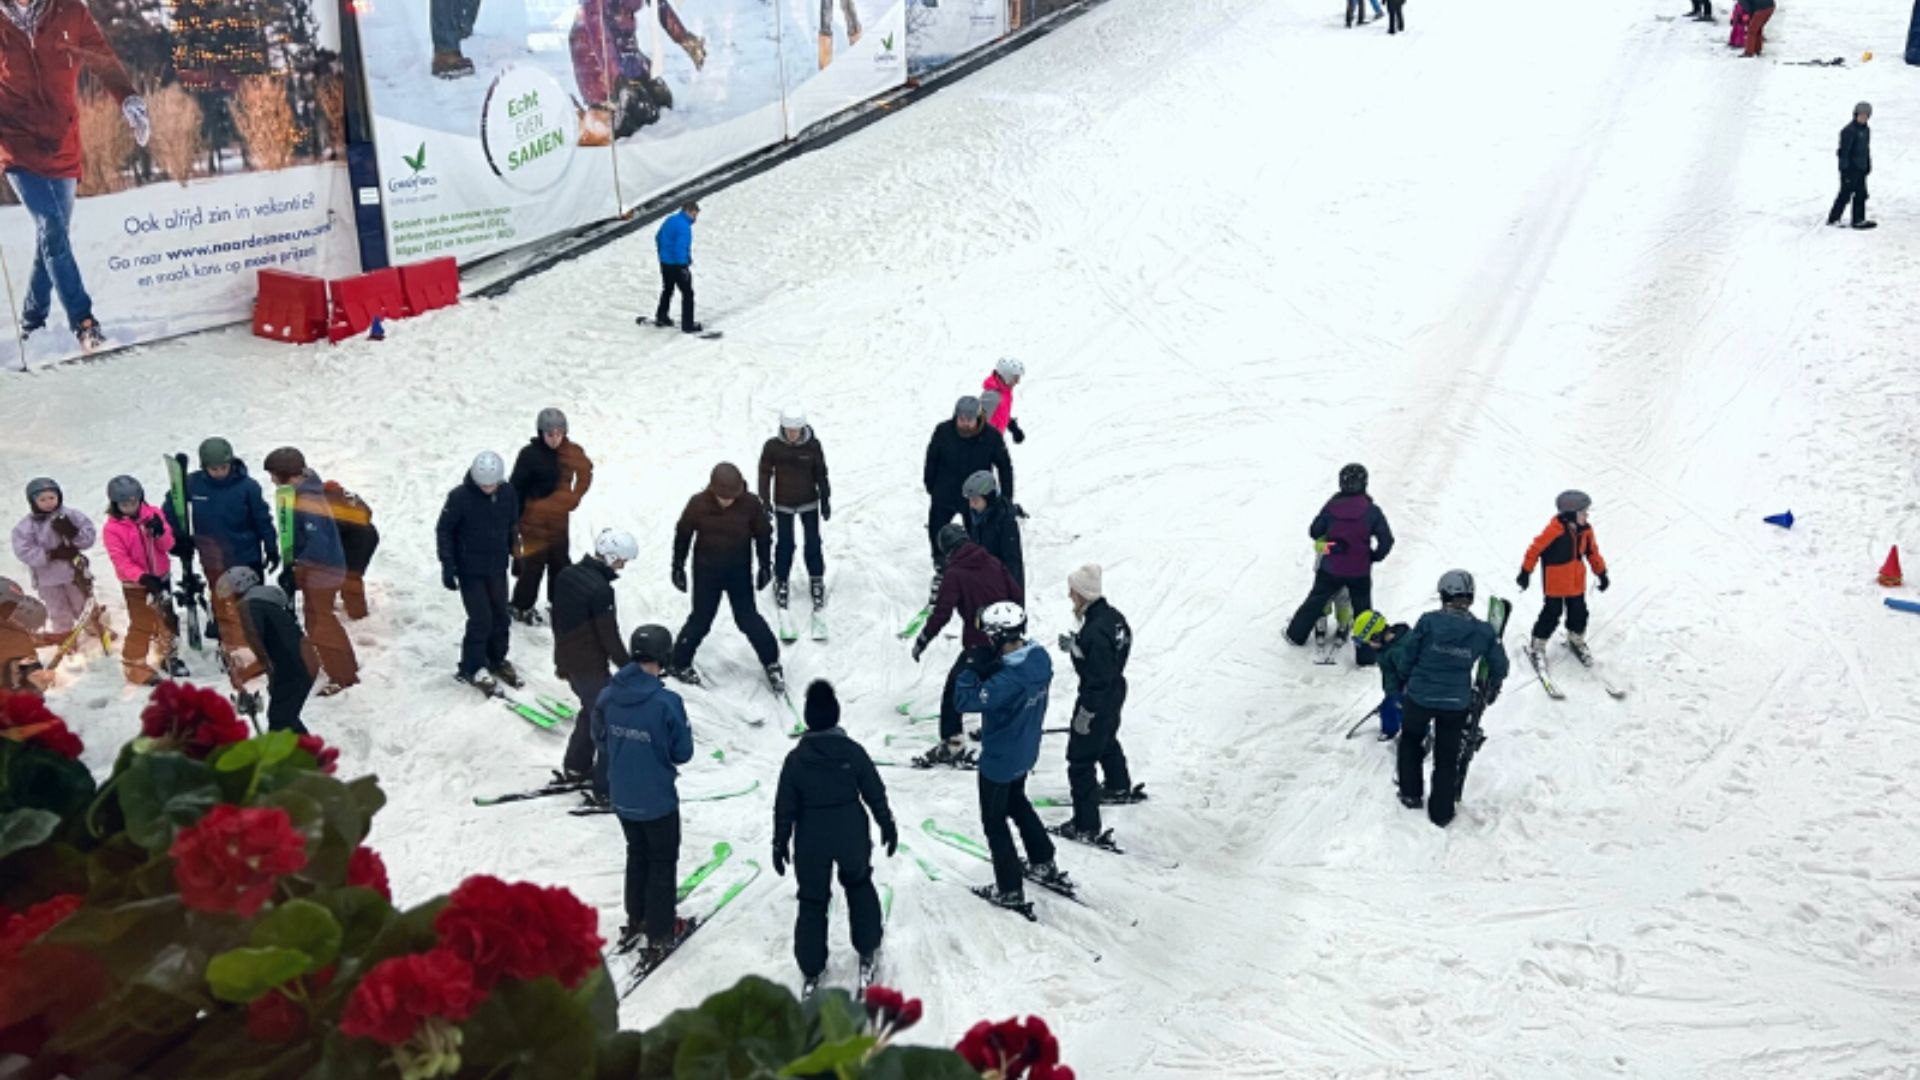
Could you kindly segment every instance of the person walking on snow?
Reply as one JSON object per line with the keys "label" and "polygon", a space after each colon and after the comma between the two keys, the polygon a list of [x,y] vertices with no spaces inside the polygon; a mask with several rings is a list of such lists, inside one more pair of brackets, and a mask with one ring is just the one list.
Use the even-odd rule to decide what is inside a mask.
{"label": "person walking on snow", "polygon": [[[1322,617],[1330,600],[1343,588],[1348,591],[1350,608],[1363,610],[1371,608],[1371,567],[1389,556],[1395,540],[1384,514],[1367,493],[1368,473],[1364,466],[1350,463],[1339,471],[1339,493],[1332,497],[1309,525],[1309,534],[1324,551],[1309,594],[1294,614],[1285,633],[1294,646],[1305,646],[1315,623]],[[1355,661],[1361,667],[1374,663],[1373,648],[1356,642]]]}
{"label": "person walking on snow", "polygon": [[1474,598],[1474,579],[1462,569],[1444,573],[1437,586],[1443,607],[1423,615],[1400,647],[1405,657],[1396,659],[1394,668],[1406,673],[1395,688],[1405,704],[1405,717],[1397,748],[1398,795],[1403,806],[1415,810],[1422,805],[1425,741],[1432,728],[1434,763],[1431,794],[1426,801],[1429,819],[1435,826],[1446,827],[1453,818],[1459,793],[1462,743],[1473,705],[1475,669],[1484,659],[1490,672],[1483,705],[1493,704],[1510,669],[1494,628],[1470,613]]}
{"label": "person walking on snow", "polygon": [[824,450],[801,408],[790,407],[782,411],[779,431],[764,444],[758,467],[758,496],[772,517],[776,535],[774,569],[776,605],[783,610],[789,607],[789,577],[794,557],[796,518],[804,534],[804,561],[809,576],[812,607],[817,612],[825,607],[824,560],[820,534],[821,523],[830,519],[830,487]]}
{"label": "person walking on snow", "polygon": [[[1102,794],[1125,796],[1133,793],[1127,759],[1118,737],[1127,690],[1125,670],[1133,641],[1128,621],[1104,598],[1102,568],[1096,564],[1086,564],[1068,576],[1069,595],[1080,630],[1059,636],[1060,648],[1067,653],[1080,680],[1065,757],[1074,817],[1061,833],[1071,839],[1097,843],[1105,838],[1100,811]],[[1104,786],[1096,774],[1105,773]]]}
{"label": "person walking on snow", "polygon": [[625,530],[605,529],[596,538],[594,552],[557,574],[550,589],[556,675],[568,682],[580,703],[563,761],[562,780],[590,779],[595,800],[604,801],[608,796],[604,757],[596,755],[590,718],[612,675],[627,666],[631,658],[619,630],[613,583],[622,569],[638,556],[637,540]]}
{"label": "person walking on snow", "polygon": [[870,813],[889,859],[899,845],[897,827],[888,803],[886,789],[868,753],[839,726],[840,707],[831,683],[815,680],[806,690],[804,712],[806,729],[782,764],[775,801],[772,864],[777,874],[785,875],[791,839],[798,903],[794,934],[794,955],[804,979],[803,996],[813,993],[828,959],[828,910],[835,867],[847,902],[850,933],[864,984],[871,976],[883,936],[883,912],[873,881]]}
{"label": "person walking on snow", "polygon": [[937,424],[930,438],[923,468],[923,484],[930,501],[927,529],[933,563],[937,568],[943,559],[937,543],[940,531],[966,507],[963,489],[966,479],[978,471],[991,470],[997,474],[1001,494],[1010,504],[1014,498],[1014,476],[1004,437],[984,420],[981,399],[970,395],[958,398],[952,419]]}
{"label": "person walking on snow", "polygon": [[329,480],[322,485],[329,511],[339,532],[346,563],[346,573],[340,592],[341,602],[349,620],[358,621],[368,617],[369,611],[365,588],[365,574],[380,542],[379,530],[372,524],[372,509],[360,496],[345,489],[337,481]]}
{"label": "person walking on snow", "polygon": [[1366,25],[1366,0],[1347,0],[1346,7],[1346,27],[1351,28],[1357,25],[1362,26]]}
{"label": "person walking on snow", "polygon": [[1692,9],[1690,16],[1693,20],[1710,23],[1714,21],[1711,0],[1692,0]]}
{"label": "person walking on snow", "polygon": [[[201,468],[184,478],[190,521],[177,520],[171,499],[162,506],[176,542],[176,555],[183,540],[189,540],[200,561],[208,582],[216,584],[228,569],[246,565],[264,580],[281,566],[278,536],[261,488],[225,438],[211,437],[202,442],[197,450]],[[242,641],[235,602],[222,601],[216,592],[212,605],[215,622],[209,634],[233,649]]]}
{"label": "person walking on snow", "polygon": [[[989,644],[969,647],[952,694],[957,708],[983,714],[978,786],[982,824],[992,858],[996,883],[974,890],[1002,907],[1024,905],[1023,879],[1027,876],[1065,888],[1073,888],[1069,877],[1055,866],[1055,847],[1025,792],[1025,783],[1038,758],[1052,671],[1050,656],[1043,647],[1026,638],[1026,614],[1019,604],[1001,601],[983,611],[978,622]],[[1009,822],[1018,830],[1029,861],[1024,867],[1015,847]]]}
{"label": "person walking on snow", "polygon": [[146,503],[143,486],[133,476],[115,476],[107,485],[108,517],[102,529],[103,542],[122,588],[131,621],[122,648],[123,673],[131,685],[152,685],[160,681],[160,674],[149,663],[156,642],[167,675],[184,679],[189,672],[177,653],[179,621],[172,602],[169,555],[175,540],[160,509]]}
{"label": "person walking on snow", "polygon": [[968,540],[962,527],[950,523],[941,530],[938,541],[945,565],[939,577],[931,612],[912,648],[912,660],[920,662],[928,645],[937,638],[957,608],[962,620],[962,648],[943,684],[939,725],[940,743],[913,761],[918,768],[939,765],[965,766],[970,760],[963,738],[962,714],[954,691],[970,650],[991,646],[991,640],[977,622],[987,609],[1002,602],[1018,604],[1024,601],[1024,592],[1001,563],[980,546]]}
{"label": "person walking on snow", "polygon": [[[774,576],[770,558],[771,528],[762,502],[747,490],[744,479],[735,465],[723,462],[712,468],[709,485],[688,501],[676,525],[671,574],[673,586],[684,594],[690,587],[685,565],[690,551],[693,557],[692,610],[678,636],[668,675],[697,686],[702,682],[693,665],[694,656],[709,632],[723,596],[728,600],[735,626],[747,636],[775,694],[786,693],[776,637],[757,610],[753,593],[766,588]],[[756,552],[759,565],[757,577],[752,573]]]}
{"label": "person walking on snow", "polygon": [[[86,515],[65,505],[61,487],[51,478],[39,477],[25,485],[29,512],[12,530],[11,544],[14,555],[29,568],[34,589],[48,611],[48,637],[55,641],[65,637],[85,610],[90,596],[90,580],[83,552],[92,548],[96,539],[96,528]],[[105,628],[97,611],[94,617],[96,628]]]}
{"label": "person walking on snow", "polygon": [[1746,57],[1755,57],[1761,55],[1764,45],[1764,28],[1774,13],[1777,0],[1745,0],[1751,12],[1747,29],[1746,46],[1742,54]]}
{"label": "person walking on snow", "polygon": [[1586,599],[1586,564],[1590,564],[1598,579],[1598,589],[1604,593],[1610,585],[1606,562],[1598,549],[1596,537],[1587,520],[1592,499],[1583,492],[1569,489],[1556,498],[1556,515],[1527,549],[1516,581],[1522,592],[1528,588],[1536,564],[1543,564],[1544,605],[1532,631],[1529,654],[1536,664],[1544,660],[1545,647],[1565,612],[1568,644],[1583,664],[1592,662],[1584,636],[1589,617]]}
{"label": "person walking on snow", "polygon": [[992,473],[984,470],[970,475],[961,488],[967,504],[964,520],[968,538],[983,548],[1004,565],[1020,591],[1024,594],[1024,563],[1020,530],[1016,514],[1000,495],[998,485]]}
{"label": "person walking on snow", "polygon": [[1012,415],[1014,390],[1024,378],[1024,363],[1017,358],[1003,356],[996,362],[994,371],[983,381],[980,397],[983,411],[987,414],[989,423],[994,429],[1011,438],[1015,444],[1023,444],[1025,436],[1017,420]]}
{"label": "person walking on snow", "polygon": [[43,669],[36,647],[47,613],[44,605],[21,589],[17,583],[5,577],[0,577],[0,691],[18,691],[40,695],[53,682],[54,672]]}
{"label": "person walking on snow", "polygon": [[1863,101],[1856,105],[1852,121],[1841,130],[1837,153],[1840,176],[1840,189],[1831,209],[1827,223],[1831,226],[1839,226],[1843,209],[1851,202],[1851,227],[1857,229],[1872,229],[1878,224],[1866,218],[1866,203],[1868,196],[1866,180],[1871,168],[1869,120],[1872,114],[1872,104]]}
{"label": "person walking on snow", "polygon": [[629,642],[630,661],[613,678],[594,706],[590,730],[605,761],[611,800],[626,839],[624,906],[627,921],[619,936],[620,947],[634,946],[644,932],[647,948],[658,953],[672,949],[693,928],[687,919],[676,917],[677,866],[682,833],[676,769],[692,760],[694,745],[683,701],[661,681],[662,667],[673,651],[672,638],[663,626],[647,625],[636,628]]}
{"label": "person walking on snow", "polygon": [[347,574],[347,561],[337,525],[333,520],[324,485],[297,448],[281,447],[269,454],[263,464],[276,485],[295,489],[292,547],[293,566],[282,571],[281,590],[296,589],[302,598],[305,629],[321,661],[328,681],[318,694],[328,698],[358,683],[357,657],[350,639],[334,611]]}
{"label": "person walking on snow", "polygon": [[663,285],[654,318],[655,326],[671,327],[671,302],[676,289],[681,293],[681,329],[687,333],[699,333],[705,328],[695,320],[695,304],[692,271],[692,231],[701,209],[696,202],[687,202],[680,211],[666,218],[656,232],[656,245]]}
{"label": "person walking on snow", "polygon": [[516,542],[519,514],[515,490],[505,482],[505,465],[498,454],[485,450],[476,456],[461,485],[449,492],[436,525],[437,552],[445,589],[459,592],[467,618],[456,677],[490,695],[497,690],[495,680],[516,688],[524,684],[507,658],[509,639],[507,568]]}
{"label": "person walking on snow", "polygon": [[[1405,0],[1386,0],[1387,13],[1389,20],[1388,34],[1394,35],[1405,31],[1403,12]],[[1380,13],[1376,5],[1375,12],[1377,20]]]}
{"label": "person walking on snow", "polygon": [[545,621],[536,607],[543,576],[548,578],[548,596],[552,600],[553,580],[571,564],[570,517],[592,485],[593,463],[583,449],[568,438],[568,419],[560,409],[551,407],[541,410],[536,419],[536,436],[519,451],[509,481],[521,506],[520,537],[513,562],[516,583],[510,601],[510,613],[514,621],[536,626]]}
{"label": "person walking on snow", "polygon": [[243,643],[253,652],[253,663],[229,671],[230,682],[236,691],[244,691],[245,684],[264,671],[268,678],[268,730],[289,731],[302,735],[309,734],[300,716],[320,669],[318,656],[293,616],[292,602],[280,588],[264,582],[252,567],[236,567],[225,572],[216,584],[215,594],[234,608],[242,638],[228,644],[231,648]]}
{"label": "person walking on snow", "polygon": [[1379,741],[1392,741],[1402,728],[1403,708],[1400,692],[1407,676],[1404,669],[1405,653],[1397,647],[1405,641],[1410,629],[1404,622],[1389,625],[1385,616],[1373,611],[1363,611],[1353,622],[1353,638],[1376,650],[1384,697],[1376,710],[1380,724]]}

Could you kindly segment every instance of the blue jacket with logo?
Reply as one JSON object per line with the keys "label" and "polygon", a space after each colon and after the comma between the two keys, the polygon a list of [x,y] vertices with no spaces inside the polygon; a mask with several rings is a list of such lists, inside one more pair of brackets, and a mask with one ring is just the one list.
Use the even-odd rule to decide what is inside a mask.
{"label": "blue jacket with logo", "polygon": [[1499,688],[1509,671],[1507,656],[1492,627],[1463,609],[1445,607],[1422,615],[1412,631],[1393,646],[1396,657],[1391,667],[1407,674],[1400,689],[1407,699],[1430,709],[1446,711],[1465,710],[1471,707],[1472,685],[1477,664],[1483,657],[1489,664],[1489,687]]}
{"label": "blue jacket with logo", "polygon": [[659,262],[664,265],[677,266],[688,266],[691,262],[692,230],[694,222],[684,211],[679,211],[665,219],[657,231],[656,240]]}
{"label": "blue jacket with logo", "polygon": [[346,559],[337,524],[333,517],[323,482],[310,468],[296,482],[293,521],[293,551],[295,564],[304,568],[311,582],[321,587],[336,587],[345,581]]}
{"label": "blue jacket with logo", "polygon": [[277,553],[278,541],[271,514],[259,483],[251,477],[243,462],[235,458],[226,478],[215,480],[203,468],[188,475],[185,483],[192,529],[176,519],[170,499],[163,507],[170,527],[176,536],[192,535],[194,546],[209,571],[241,565],[261,566],[269,552]]}
{"label": "blue jacket with logo", "polygon": [[680,696],[635,662],[620,669],[598,698],[591,717],[591,733],[606,761],[610,794],[615,812],[624,820],[652,821],[678,810],[677,767],[690,761],[694,750],[690,727]]}
{"label": "blue jacket with logo", "polygon": [[1045,648],[1030,640],[1015,651],[1000,658],[1000,667],[984,678],[970,667],[962,670],[956,680],[953,702],[962,713],[983,713],[979,773],[997,784],[1010,782],[1033,770],[1038,758],[1053,666]]}

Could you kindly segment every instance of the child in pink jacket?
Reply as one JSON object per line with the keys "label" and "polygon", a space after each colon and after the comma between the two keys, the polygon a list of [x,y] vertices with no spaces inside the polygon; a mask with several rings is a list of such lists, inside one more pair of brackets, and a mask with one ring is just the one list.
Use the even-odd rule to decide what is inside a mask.
{"label": "child in pink jacket", "polygon": [[1009,435],[1016,444],[1024,442],[1024,435],[1017,421],[1012,416],[1013,392],[1024,375],[1024,363],[1016,358],[1002,357],[996,363],[994,372],[983,382],[982,405],[990,424],[1004,435]]}
{"label": "child in pink jacket", "polygon": [[145,503],[143,488],[134,477],[122,475],[108,483],[109,516],[104,527],[104,542],[121,586],[131,621],[122,653],[123,669],[129,684],[150,685],[160,682],[160,674],[148,663],[156,638],[166,673],[177,678],[189,673],[177,654],[178,617],[171,603],[169,554],[175,539],[161,510]]}
{"label": "child in pink jacket", "polygon": [[30,513],[15,526],[10,537],[14,555],[30,569],[33,586],[48,612],[47,637],[57,640],[66,636],[84,610],[90,594],[81,582],[86,562],[81,553],[93,547],[97,534],[93,523],[81,512],[65,506],[63,492],[53,479],[42,477],[29,481],[26,490]]}

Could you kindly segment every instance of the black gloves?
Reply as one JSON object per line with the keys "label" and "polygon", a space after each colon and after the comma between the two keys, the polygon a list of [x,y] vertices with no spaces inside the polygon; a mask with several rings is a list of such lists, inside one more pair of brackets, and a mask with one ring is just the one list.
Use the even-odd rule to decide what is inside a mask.
{"label": "black gloves", "polygon": [[756,590],[765,590],[772,580],[772,571],[771,567],[763,564],[759,569],[756,579]]}
{"label": "black gloves", "polygon": [[687,576],[684,568],[676,567],[671,572],[671,580],[675,589],[683,593],[687,593],[688,587]]}
{"label": "black gloves", "polygon": [[449,591],[458,591],[459,585],[456,573],[451,567],[443,567],[443,573],[442,578],[444,587]]}
{"label": "black gloves", "polygon": [[917,637],[911,651],[912,659],[916,662],[920,662],[923,654],[928,644],[926,637],[923,635]]}
{"label": "black gloves", "polygon": [[281,558],[277,546],[270,546],[264,547],[264,568],[267,573],[271,573],[281,567]]}
{"label": "black gloves", "polygon": [[881,831],[881,838],[888,857],[894,857],[898,844],[898,836],[897,827],[893,819],[889,818],[880,823]]}
{"label": "black gloves", "polygon": [[1599,591],[1604,592],[1609,588],[1610,582],[1607,572],[1600,572],[1598,576],[1598,587]]}
{"label": "black gloves", "polygon": [[784,876],[789,858],[788,852],[785,846],[776,843],[772,850],[772,863],[777,875]]}
{"label": "black gloves", "polygon": [[1020,444],[1024,442],[1025,436],[1017,420],[1010,418],[1008,422],[1007,430],[1016,445]]}
{"label": "black gloves", "polygon": [[156,602],[164,600],[168,591],[167,582],[157,575],[147,574],[139,577],[139,584]]}
{"label": "black gloves", "polygon": [[157,538],[163,535],[166,528],[164,518],[157,514],[146,519],[143,524],[143,528],[151,535]]}
{"label": "black gloves", "polygon": [[69,543],[63,542],[52,549],[49,553],[49,558],[55,561],[63,563],[69,563],[80,553]]}
{"label": "black gloves", "polygon": [[1497,699],[1501,688],[1499,683],[1491,683],[1486,687],[1485,698],[1485,704],[1489,706],[1493,704]]}
{"label": "black gloves", "polygon": [[1029,518],[1029,516],[1022,506],[1017,503],[1011,503],[1011,508],[1016,518],[1024,520]]}
{"label": "black gloves", "polygon": [[830,520],[831,514],[829,497],[823,494],[819,500],[819,512],[822,521]]}
{"label": "black gloves", "polygon": [[1517,576],[1515,580],[1520,590],[1524,591],[1529,587],[1531,575],[1531,572],[1523,569]]}
{"label": "black gloves", "polygon": [[298,592],[297,583],[293,568],[287,567],[279,574],[277,583],[282,591],[290,598]]}
{"label": "black gloves", "polygon": [[990,644],[968,648],[962,656],[962,665],[982,677],[989,675],[998,670],[1001,664],[997,651]]}
{"label": "black gloves", "polygon": [[78,527],[71,519],[63,515],[53,517],[50,527],[54,533],[69,540],[76,538],[78,534]]}

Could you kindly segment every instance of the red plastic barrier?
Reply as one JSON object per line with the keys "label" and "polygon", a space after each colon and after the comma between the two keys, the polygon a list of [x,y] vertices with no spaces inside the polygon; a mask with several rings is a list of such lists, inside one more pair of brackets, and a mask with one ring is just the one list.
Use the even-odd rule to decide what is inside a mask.
{"label": "red plastic barrier", "polygon": [[389,320],[403,318],[408,314],[399,271],[390,267],[353,277],[336,280],[330,283],[332,306],[328,335],[330,341],[336,342],[367,331],[375,317]]}
{"label": "red plastic barrier", "polygon": [[328,331],[326,283],[317,277],[268,269],[259,270],[252,331],[256,336],[288,343],[308,343],[320,340]]}
{"label": "red plastic barrier", "polygon": [[406,304],[411,315],[458,304],[460,284],[456,260],[452,257],[443,257],[401,267],[400,271]]}

